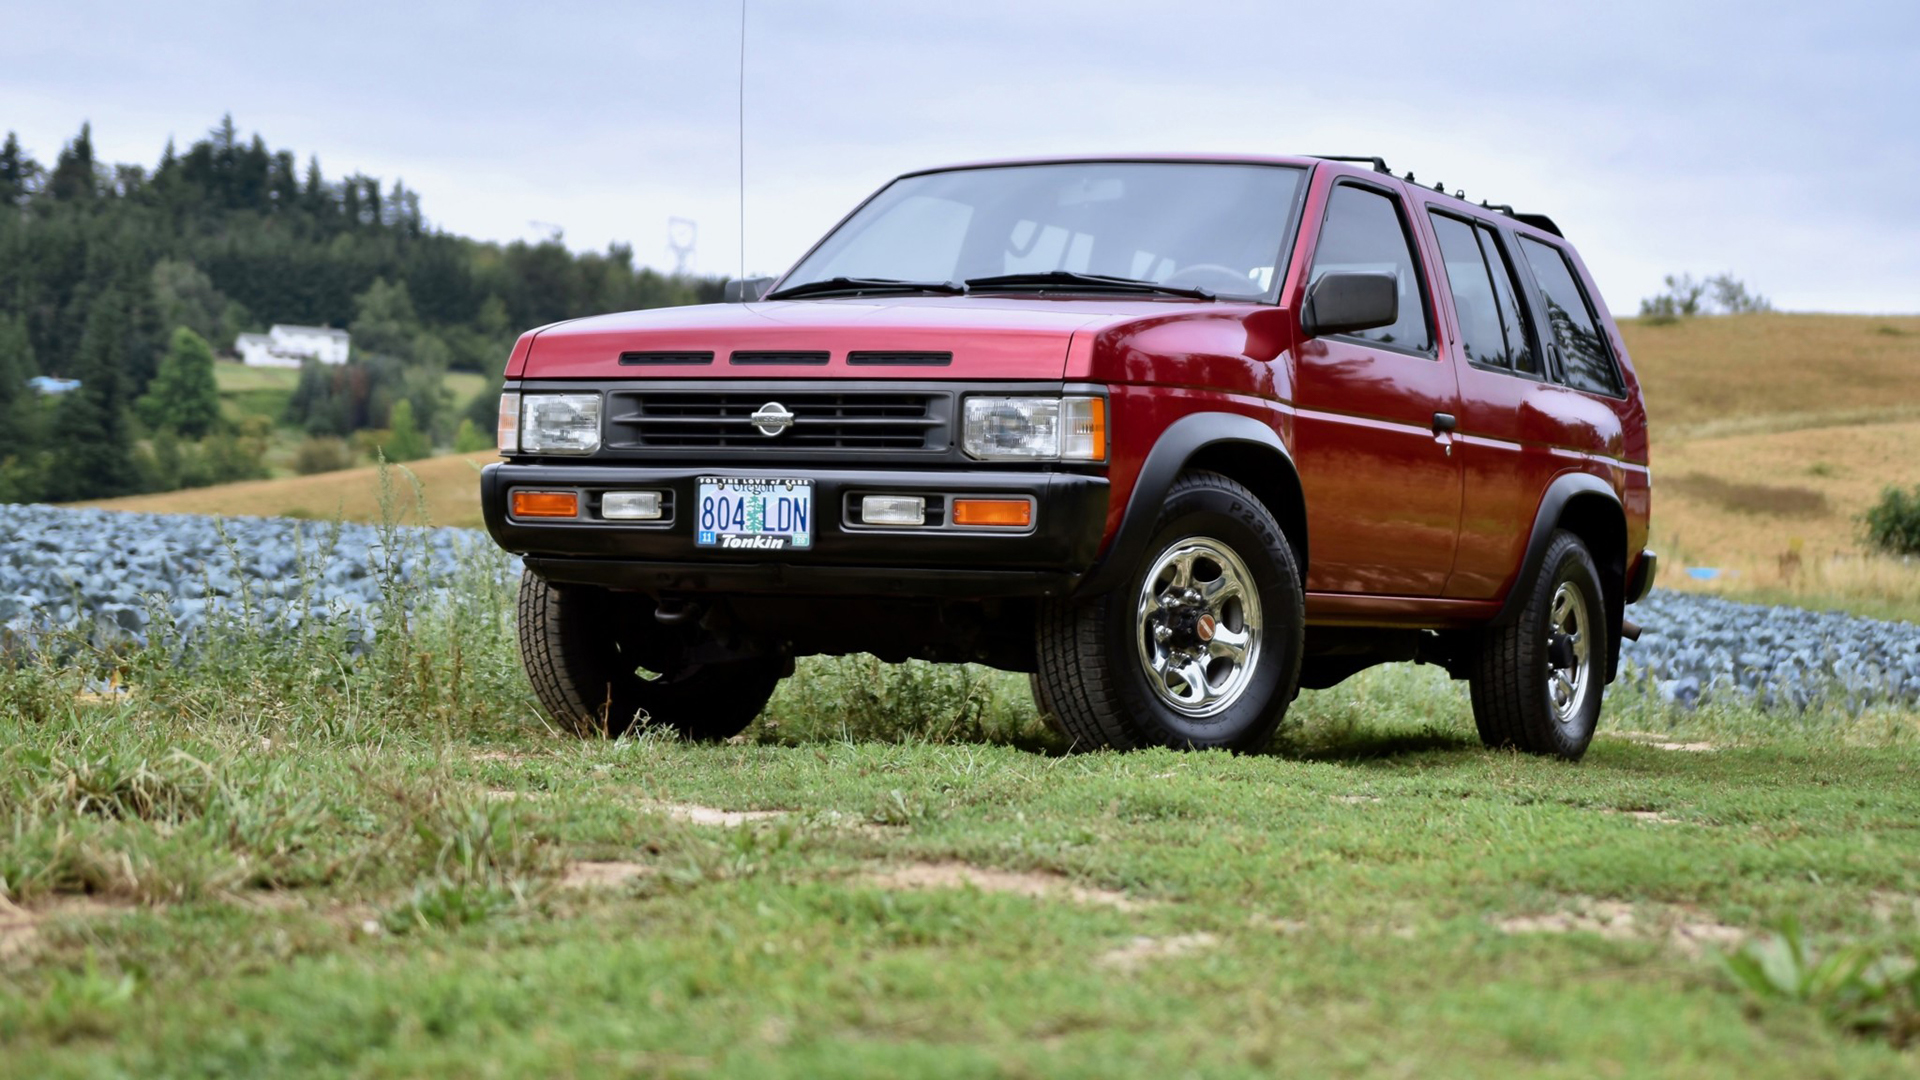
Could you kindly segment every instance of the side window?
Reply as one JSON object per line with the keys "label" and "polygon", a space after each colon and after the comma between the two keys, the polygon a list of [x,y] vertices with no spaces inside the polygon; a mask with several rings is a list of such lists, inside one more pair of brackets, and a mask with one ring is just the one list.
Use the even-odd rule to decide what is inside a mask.
{"label": "side window", "polygon": [[1564,254],[1556,248],[1528,237],[1523,237],[1520,244],[1547,306],[1547,321],[1558,345],[1567,383],[1575,389],[1617,397],[1621,392],[1620,382],[1607,344],[1597,327],[1593,311]]}
{"label": "side window", "polygon": [[1493,277],[1473,226],[1459,219],[1436,213],[1429,214],[1437,236],[1456,313],[1459,318],[1463,350],[1470,363],[1511,371],[1513,365],[1513,352],[1495,291]]}
{"label": "side window", "polygon": [[1334,188],[1316,248],[1309,281],[1317,281],[1324,273],[1340,271],[1388,272],[1395,275],[1399,284],[1399,319],[1394,325],[1348,335],[1396,348],[1425,352],[1433,347],[1433,334],[1409,237],[1394,199],[1375,191],[1342,183]]}
{"label": "side window", "polygon": [[1475,228],[1493,279],[1496,304],[1499,310],[1505,339],[1516,371],[1534,375],[1540,374],[1540,366],[1518,298],[1519,291],[1513,267],[1495,233],[1482,223]]}

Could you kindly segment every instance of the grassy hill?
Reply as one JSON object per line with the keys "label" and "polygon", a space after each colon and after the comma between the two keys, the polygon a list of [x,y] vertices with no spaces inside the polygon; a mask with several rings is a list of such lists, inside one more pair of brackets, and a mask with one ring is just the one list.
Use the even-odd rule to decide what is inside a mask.
{"label": "grassy hill", "polygon": [[[1666,561],[1662,581],[1667,585],[1893,617],[1920,618],[1920,567],[1866,552],[1859,543],[1859,516],[1886,485],[1920,484],[1920,318],[1763,314],[1694,319],[1664,326],[1628,321],[1621,326],[1644,385],[1653,429],[1654,543]],[[378,514],[378,469],[366,469],[114,500],[97,505],[133,510],[370,519]],[[432,522],[451,525],[479,524],[474,468],[490,454],[415,463]],[[280,374],[222,367],[222,390],[233,396],[291,391],[270,382]],[[1718,571],[1711,581],[1694,581],[1681,572],[1688,566]]]}
{"label": "grassy hill", "polygon": [[[337,517],[352,521],[375,521],[381,518],[381,484],[377,465],[313,475],[264,480],[99,501],[85,504],[126,511],[234,516],[283,516],[327,520]],[[488,451],[467,455],[451,455],[395,466],[391,479],[396,517],[405,524],[417,522],[416,501],[408,474],[418,479],[429,525],[479,527],[482,523],[479,502],[478,469],[498,456]]]}
{"label": "grassy hill", "polygon": [[[1621,326],[1642,381],[1652,426],[1654,483],[1653,545],[1664,555],[1662,584],[1747,598],[1844,609],[1875,616],[1920,619],[1920,565],[1871,553],[1861,545],[1859,518],[1887,485],[1920,485],[1920,318],[1781,314],[1703,318],[1661,326],[1628,321]],[[1685,567],[1717,573],[1710,581],[1689,579]]]}

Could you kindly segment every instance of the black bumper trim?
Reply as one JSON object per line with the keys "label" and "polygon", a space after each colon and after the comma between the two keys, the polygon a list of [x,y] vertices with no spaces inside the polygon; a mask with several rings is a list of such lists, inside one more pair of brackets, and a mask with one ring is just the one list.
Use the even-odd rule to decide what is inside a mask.
{"label": "black bumper trim", "polygon": [[[525,521],[507,514],[508,493],[516,487],[575,489],[592,492],[630,488],[669,489],[677,506],[692,507],[699,475],[768,472],[704,464],[678,467],[500,463],[486,466],[481,477],[482,508],[489,533],[503,548],[525,557],[530,568],[552,579],[652,591],[813,593],[839,595],[1052,596],[1069,593],[1098,559],[1108,509],[1109,485],[1105,477],[1064,472],[917,469],[899,470],[808,468],[782,464],[776,471],[813,479],[818,520],[811,549],[770,559],[765,551],[731,552],[696,546],[691,512],[664,526],[598,521]],[[1036,501],[1035,523],[1029,531],[845,528],[842,516],[846,495],[854,491],[1028,496]]]}

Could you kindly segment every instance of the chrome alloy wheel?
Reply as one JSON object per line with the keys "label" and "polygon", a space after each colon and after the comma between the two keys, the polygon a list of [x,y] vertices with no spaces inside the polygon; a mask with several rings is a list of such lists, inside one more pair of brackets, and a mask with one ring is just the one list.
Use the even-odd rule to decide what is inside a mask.
{"label": "chrome alloy wheel", "polygon": [[1582,587],[1571,581],[1563,581],[1557,587],[1550,606],[1547,634],[1548,695],[1557,721],[1565,725],[1575,720],[1589,692],[1593,676],[1588,605]]}
{"label": "chrome alloy wheel", "polygon": [[1138,600],[1135,635],[1140,660],[1149,685],[1161,700],[1182,715],[1207,718],[1230,708],[1243,694],[1258,662],[1262,640],[1261,604],[1253,576],[1241,558],[1224,543],[1205,537],[1188,537],[1174,543],[1159,556],[1145,577]]}

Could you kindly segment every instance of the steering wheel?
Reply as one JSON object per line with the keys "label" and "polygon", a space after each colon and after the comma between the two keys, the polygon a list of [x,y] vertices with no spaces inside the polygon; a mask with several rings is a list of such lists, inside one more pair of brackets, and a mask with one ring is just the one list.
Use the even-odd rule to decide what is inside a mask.
{"label": "steering wheel", "polygon": [[1257,282],[1245,273],[1220,264],[1200,263],[1182,267],[1161,281],[1163,285],[1205,288],[1214,292],[1245,296],[1261,291]]}

